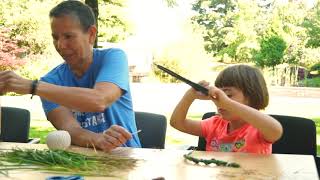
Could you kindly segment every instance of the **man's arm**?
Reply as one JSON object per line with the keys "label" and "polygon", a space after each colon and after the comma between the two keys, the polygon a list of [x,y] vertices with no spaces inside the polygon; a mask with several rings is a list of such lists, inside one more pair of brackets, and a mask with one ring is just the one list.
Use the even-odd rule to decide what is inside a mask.
{"label": "man's arm", "polygon": [[122,90],[116,85],[112,83],[104,82],[100,82],[95,85],[93,89],[88,88],[70,87],[59,86],[44,82],[40,81],[37,88],[36,94],[49,101],[51,101],[66,107],[70,109],[73,109],[84,112],[102,112],[122,95]]}
{"label": "man's arm", "polygon": [[62,106],[61,106],[48,113],[48,119],[53,125],[56,129],[69,131],[72,140],[72,144],[85,147],[94,147],[105,151],[109,151],[123,144],[128,140],[132,138],[131,134],[123,128],[119,126],[115,125],[111,127],[104,133],[95,133],[85,129],[80,126],[78,122],[74,118],[72,112],[68,109]]}
{"label": "man's arm", "polygon": [[[87,88],[72,87],[68,87],[60,86],[44,82],[45,81],[39,81],[35,93],[48,101],[51,101],[66,107],[70,109],[74,109],[79,111],[88,112],[101,112],[119,98],[122,94],[122,90],[116,85],[112,83],[104,82],[97,82],[93,89]],[[0,89],[1,93],[10,92],[15,92],[21,94],[30,94],[31,88],[32,80],[26,79],[19,76],[12,71],[2,71],[0,74]]]}

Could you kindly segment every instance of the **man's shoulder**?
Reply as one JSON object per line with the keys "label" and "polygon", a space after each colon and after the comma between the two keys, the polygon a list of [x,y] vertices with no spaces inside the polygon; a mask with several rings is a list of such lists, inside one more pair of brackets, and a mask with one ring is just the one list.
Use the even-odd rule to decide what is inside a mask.
{"label": "man's shoulder", "polygon": [[118,54],[125,54],[125,51],[123,49],[119,48],[94,48],[94,52],[93,53],[99,56],[111,55]]}
{"label": "man's shoulder", "polygon": [[58,76],[62,73],[64,73],[67,69],[68,71],[68,65],[66,63],[62,63],[55,67],[40,79],[45,81],[53,78],[59,77]]}

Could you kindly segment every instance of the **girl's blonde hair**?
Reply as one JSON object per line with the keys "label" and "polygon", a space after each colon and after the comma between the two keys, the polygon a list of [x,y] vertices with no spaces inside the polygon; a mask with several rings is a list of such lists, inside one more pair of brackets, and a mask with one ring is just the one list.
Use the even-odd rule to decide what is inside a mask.
{"label": "girl's blonde hair", "polygon": [[266,108],[269,102],[269,95],[265,80],[260,70],[254,67],[247,65],[234,65],[227,68],[220,72],[215,82],[215,86],[219,88],[226,87],[234,87],[240,89],[246,98],[247,97],[249,100],[249,106],[259,110]]}

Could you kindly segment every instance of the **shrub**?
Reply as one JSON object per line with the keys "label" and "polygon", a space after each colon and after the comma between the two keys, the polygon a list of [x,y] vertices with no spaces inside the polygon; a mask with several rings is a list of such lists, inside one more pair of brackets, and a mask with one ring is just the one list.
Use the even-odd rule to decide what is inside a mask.
{"label": "shrub", "polygon": [[301,86],[310,87],[320,87],[320,77],[316,77],[316,78],[301,80],[303,81],[299,81],[299,85]]}
{"label": "shrub", "polygon": [[270,37],[266,37],[260,41],[260,51],[258,52],[254,51],[254,57],[253,59],[256,64],[257,65],[261,67],[274,67],[279,64],[283,64],[283,60],[284,52],[287,46],[286,43],[282,37],[275,35]]}
{"label": "shrub", "polygon": [[[175,83],[179,82],[179,80],[166,73],[155,66],[152,67],[153,72],[157,78],[159,78],[160,81],[166,83]],[[164,60],[155,61],[155,64],[158,64],[163,66],[181,75],[182,73],[182,71],[177,61],[173,60],[163,59]]]}
{"label": "shrub", "polygon": [[315,77],[320,77],[320,63],[317,63],[313,65],[310,69],[310,75],[309,73],[308,77],[312,77],[310,78]]}
{"label": "shrub", "polygon": [[13,27],[10,33],[10,37],[16,39],[20,47],[27,47],[28,49],[27,53],[30,54],[43,54],[46,49],[48,45],[48,42],[46,42],[41,39],[40,39],[38,35],[36,35],[39,30],[39,25],[37,21],[30,19],[20,19]]}
{"label": "shrub", "polygon": [[60,57],[55,57],[52,55],[30,55],[29,54],[27,63],[22,67],[17,70],[16,73],[26,78],[31,79],[38,79],[44,75],[54,67],[62,62]]}
{"label": "shrub", "polygon": [[22,58],[24,57],[26,53],[26,49],[21,47],[18,45],[18,41],[15,39],[10,38],[9,31],[10,33],[10,29],[8,28],[1,27],[0,34],[0,69],[1,71],[8,70],[14,70],[24,65],[27,62]]}
{"label": "shrub", "polygon": [[34,0],[20,0],[18,1],[1,1],[0,19],[0,23],[5,27],[10,27],[10,34],[9,32],[11,38],[17,40],[19,47],[25,47],[27,50],[27,54],[41,54],[46,53],[50,51],[49,47],[51,47],[52,41],[50,37],[50,23],[48,14],[50,10],[59,0],[44,1]]}

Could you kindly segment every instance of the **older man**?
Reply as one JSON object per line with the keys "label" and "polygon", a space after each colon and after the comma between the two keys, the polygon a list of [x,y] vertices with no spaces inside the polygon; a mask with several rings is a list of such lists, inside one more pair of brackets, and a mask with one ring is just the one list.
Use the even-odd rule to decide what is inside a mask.
{"label": "older man", "polygon": [[51,10],[49,15],[51,22],[51,27],[54,46],[65,62],[56,67],[38,81],[23,78],[10,71],[0,72],[0,90],[3,92],[14,92],[22,94],[28,94],[37,95],[41,97],[44,110],[49,121],[58,129],[65,130],[69,132],[72,138],[72,143],[81,146],[93,146],[102,150],[107,151],[122,145],[133,147],[140,147],[140,143],[137,134],[130,134],[137,131],[135,123],[134,115],[129,84],[128,65],[125,53],[119,49],[97,49],[93,48],[97,33],[96,22],[94,15],[90,7],[79,1],[63,1]]}

